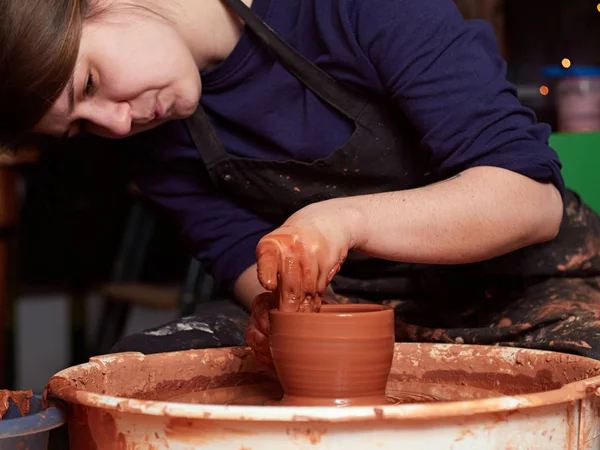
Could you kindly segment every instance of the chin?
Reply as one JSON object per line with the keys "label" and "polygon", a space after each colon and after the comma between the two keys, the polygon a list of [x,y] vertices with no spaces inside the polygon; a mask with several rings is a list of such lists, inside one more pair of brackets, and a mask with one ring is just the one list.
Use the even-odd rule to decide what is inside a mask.
{"label": "chin", "polygon": [[133,130],[132,134],[136,134],[154,129],[171,120],[173,119],[169,118],[163,118],[165,119],[156,120],[142,126],[139,129]]}
{"label": "chin", "polygon": [[193,94],[195,95],[186,95],[184,98],[180,97],[176,100],[171,109],[171,113],[168,115],[169,120],[178,119],[185,119],[193,115],[197,108],[200,101],[200,95],[201,91],[199,90]]}
{"label": "chin", "polygon": [[181,108],[181,110],[177,115],[176,119],[184,119],[189,117],[194,114],[194,113],[198,107],[199,101],[200,100],[197,101],[187,105],[186,104],[184,108]]}
{"label": "chin", "polygon": [[128,138],[141,133],[154,129],[168,121],[169,120],[158,120],[147,124],[141,125],[131,129],[129,133],[125,135],[103,134],[99,136],[110,139],[123,139]]}

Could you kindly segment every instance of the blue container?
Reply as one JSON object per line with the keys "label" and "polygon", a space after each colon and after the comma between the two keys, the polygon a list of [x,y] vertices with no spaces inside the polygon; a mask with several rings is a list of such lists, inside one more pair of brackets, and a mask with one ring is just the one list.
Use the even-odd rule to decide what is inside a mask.
{"label": "blue container", "polygon": [[47,450],[50,431],[64,424],[66,419],[65,414],[61,409],[51,402],[49,408],[44,410],[43,407],[44,402],[41,396],[35,396],[31,398],[30,413],[22,418],[17,406],[11,400],[9,409],[5,415],[3,420],[0,420],[0,450],[14,450],[18,449],[39,450]]}
{"label": "blue container", "polygon": [[547,66],[543,68],[543,76],[550,78],[554,78],[583,77],[596,77],[600,76],[600,67],[596,66],[578,66],[574,65],[568,68],[565,68],[561,66],[554,65],[552,66]]}

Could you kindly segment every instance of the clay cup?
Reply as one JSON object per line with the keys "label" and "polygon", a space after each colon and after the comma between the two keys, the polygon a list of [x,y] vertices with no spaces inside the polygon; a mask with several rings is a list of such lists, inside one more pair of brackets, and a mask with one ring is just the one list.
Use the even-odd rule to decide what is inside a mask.
{"label": "clay cup", "polygon": [[357,406],[386,404],[385,391],[394,353],[394,312],[392,308],[381,305],[351,304],[347,305],[323,305],[319,313],[302,313],[270,311],[270,346],[275,368],[284,392],[280,405],[307,406]]}

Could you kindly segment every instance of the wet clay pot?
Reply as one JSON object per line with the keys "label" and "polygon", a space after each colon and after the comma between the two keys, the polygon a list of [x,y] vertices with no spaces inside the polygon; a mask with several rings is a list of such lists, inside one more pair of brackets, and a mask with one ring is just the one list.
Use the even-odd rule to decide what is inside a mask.
{"label": "wet clay pot", "polygon": [[270,311],[270,347],[276,371],[284,392],[281,405],[306,406],[350,406],[386,404],[385,390],[392,362],[394,349],[394,313],[392,308],[380,305],[323,305],[319,313],[297,313],[274,310]]}

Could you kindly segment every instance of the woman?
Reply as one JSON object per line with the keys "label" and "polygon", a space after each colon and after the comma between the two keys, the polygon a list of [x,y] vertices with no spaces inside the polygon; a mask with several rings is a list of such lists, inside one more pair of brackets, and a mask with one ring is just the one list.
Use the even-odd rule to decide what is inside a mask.
{"label": "woman", "polygon": [[86,132],[110,138],[127,138],[137,161],[135,179],[141,190],[174,216],[195,255],[204,262],[222,292],[230,292],[237,302],[209,304],[195,317],[124,339],[115,349],[151,352],[245,343],[242,334],[251,311],[245,338],[259,360],[269,363],[267,308],[278,303],[284,309],[298,311],[317,309],[324,296],[331,301],[389,301],[398,308],[398,339],[512,345],[554,349],[597,357],[598,313],[600,309],[599,219],[571,192],[565,190],[556,153],[546,145],[550,130],[519,103],[507,80],[491,29],[479,22],[464,22],[453,4],[446,0],[287,0],[181,0],[173,3],[154,0],[11,0],[0,22],[1,135],[5,143],[33,133],[68,138]]}

